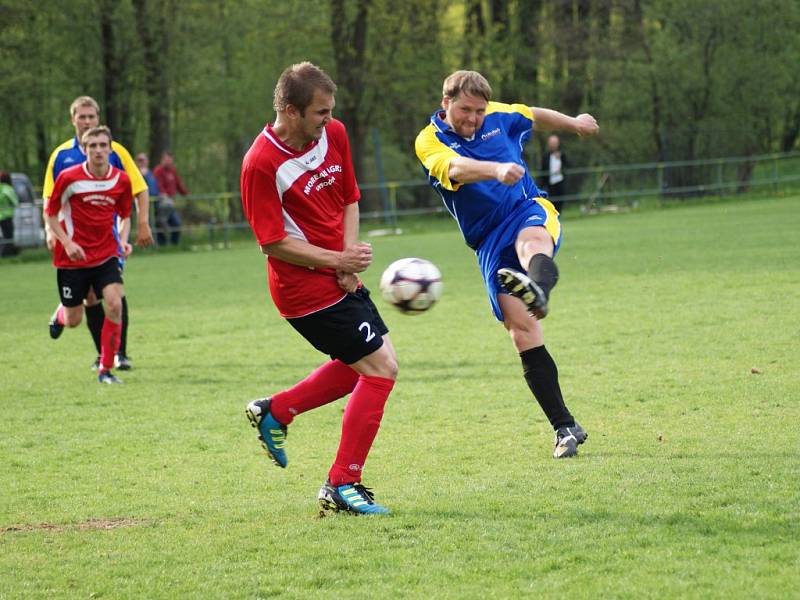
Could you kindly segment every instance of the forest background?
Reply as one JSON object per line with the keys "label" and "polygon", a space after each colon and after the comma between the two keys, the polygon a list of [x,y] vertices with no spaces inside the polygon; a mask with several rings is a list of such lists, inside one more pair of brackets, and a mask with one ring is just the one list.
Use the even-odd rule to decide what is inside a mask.
{"label": "forest background", "polygon": [[[359,182],[378,180],[375,149],[378,142],[387,180],[420,180],[423,175],[413,153],[413,140],[440,102],[442,78],[459,67],[480,70],[491,81],[496,100],[555,108],[569,114],[592,112],[601,124],[602,136],[591,144],[565,139],[573,165],[685,160],[793,151],[800,135],[800,3],[796,0],[427,0],[329,0],[313,3],[290,0],[74,0],[68,3],[22,0],[0,0],[0,169],[27,172],[38,186],[51,150],[73,134],[67,107],[77,95],[90,94],[102,104],[102,120],[131,152],[147,151],[153,164],[164,149],[171,149],[192,193],[237,192],[241,158],[263,125],[273,119],[272,90],[279,73],[289,64],[309,59],[326,69],[339,86],[335,113],[349,128]],[[545,140],[540,135],[528,149],[532,166]]]}

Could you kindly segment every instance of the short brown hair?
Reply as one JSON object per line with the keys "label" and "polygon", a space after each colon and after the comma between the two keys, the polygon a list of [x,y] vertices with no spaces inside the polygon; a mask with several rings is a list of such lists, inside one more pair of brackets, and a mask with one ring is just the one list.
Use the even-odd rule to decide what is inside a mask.
{"label": "short brown hair", "polygon": [[100,135],[106,135],[108,138],[110,144],[113,140],[111,131],[106,125],[101,125],[88,130],[82,135],[81,140],[81,145],[85,145],[89,137]]}
{"label": "short brown hair", "polygon": [[319,89],[326,93],[335,94],[337,87],[334,82],[322,69],[307,61],[295,64],[285,69],[279,78],[274,91],[274,99],[273,106],[276,111],[281,112],[290,104],[299,110],[302,115],[307,107],[311,104],[315,90]]}
{"label": "short brown hair", "polygon": [[96,100],[89,96],[78,96],[72,103],[70,107],[70,116],[74,117],[76,112],[79,107],[89,106],[93,107],[96,111],[99,116],[100,112],[100,108]]}
{"label": "short brown hair", "polygon": [[490,85],[484,76],[475,71],[460,70],[451,74],[444,80],[443,89],[443,96],[453,99],[455,99],[462,93],[469,95],[482,97],[488,102],[491,98],[492,90]]}

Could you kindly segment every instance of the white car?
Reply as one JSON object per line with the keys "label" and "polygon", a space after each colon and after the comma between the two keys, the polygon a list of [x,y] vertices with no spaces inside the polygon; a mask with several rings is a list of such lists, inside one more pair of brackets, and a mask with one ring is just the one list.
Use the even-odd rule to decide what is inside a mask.
{"label": "white car", "polygon": [[19,199],[19,203],[14,213],[14,245],[20,248],[40,246],[44,244],[45,238],[42,220],[43,199],[36,197],[33,187],[27,175],[20,173],[11,173],[11,181]]}

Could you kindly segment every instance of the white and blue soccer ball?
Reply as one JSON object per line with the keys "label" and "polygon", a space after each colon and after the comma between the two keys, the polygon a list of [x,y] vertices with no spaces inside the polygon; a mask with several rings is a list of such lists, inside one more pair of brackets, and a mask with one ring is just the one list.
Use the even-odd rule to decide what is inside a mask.
{"label": "white and blue soccer ball", "polygon": [[380,289],[384,300],[405,314],[417,314],[427,311],[439,300],[443,291],[443,286],[441,274],[438,268],[431,262],[420,258],[404,258],[391,263],[381,276]]}

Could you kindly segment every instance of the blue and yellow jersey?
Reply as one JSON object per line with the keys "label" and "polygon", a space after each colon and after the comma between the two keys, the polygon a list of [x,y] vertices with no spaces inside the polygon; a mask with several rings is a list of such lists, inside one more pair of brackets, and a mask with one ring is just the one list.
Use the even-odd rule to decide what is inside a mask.
{"label": "blue and yellow jersey", "polygon": [[[483,239],[522,203],[544,196],[532,179],[522,155],[524,145],[531,137],[534,120],[530,108],[522,104],[508,104],[489,101],[483,124],[469,140],[459,136],[443,121],[444,113],[440,109],[431,116],[430,123],[417,136],[415,144],[416,155],[421,162],[431,185],[440,195],[447,209],[457,221],[467,244],[474,249],[480,245]],[[514,162],[524,167],[526,173],[516,184],[509,186],[492,179],[467,184],[451,181],[448,174],[451,160],[459,155],[481,161]]]}
{"label": "blue and yellow jersey", "polygon": [[[76,136],[57,147],[50,156],[46,170],[42,195],[46,200],[50,197],[57,177],[64,169],[86,161],[86,156]],[[112,151],[108,161],[114,166],[125,171],[131,181],[132,191],[134,196],[147,189],[147,184],[127,149],[119,143],[112,141]]]}

